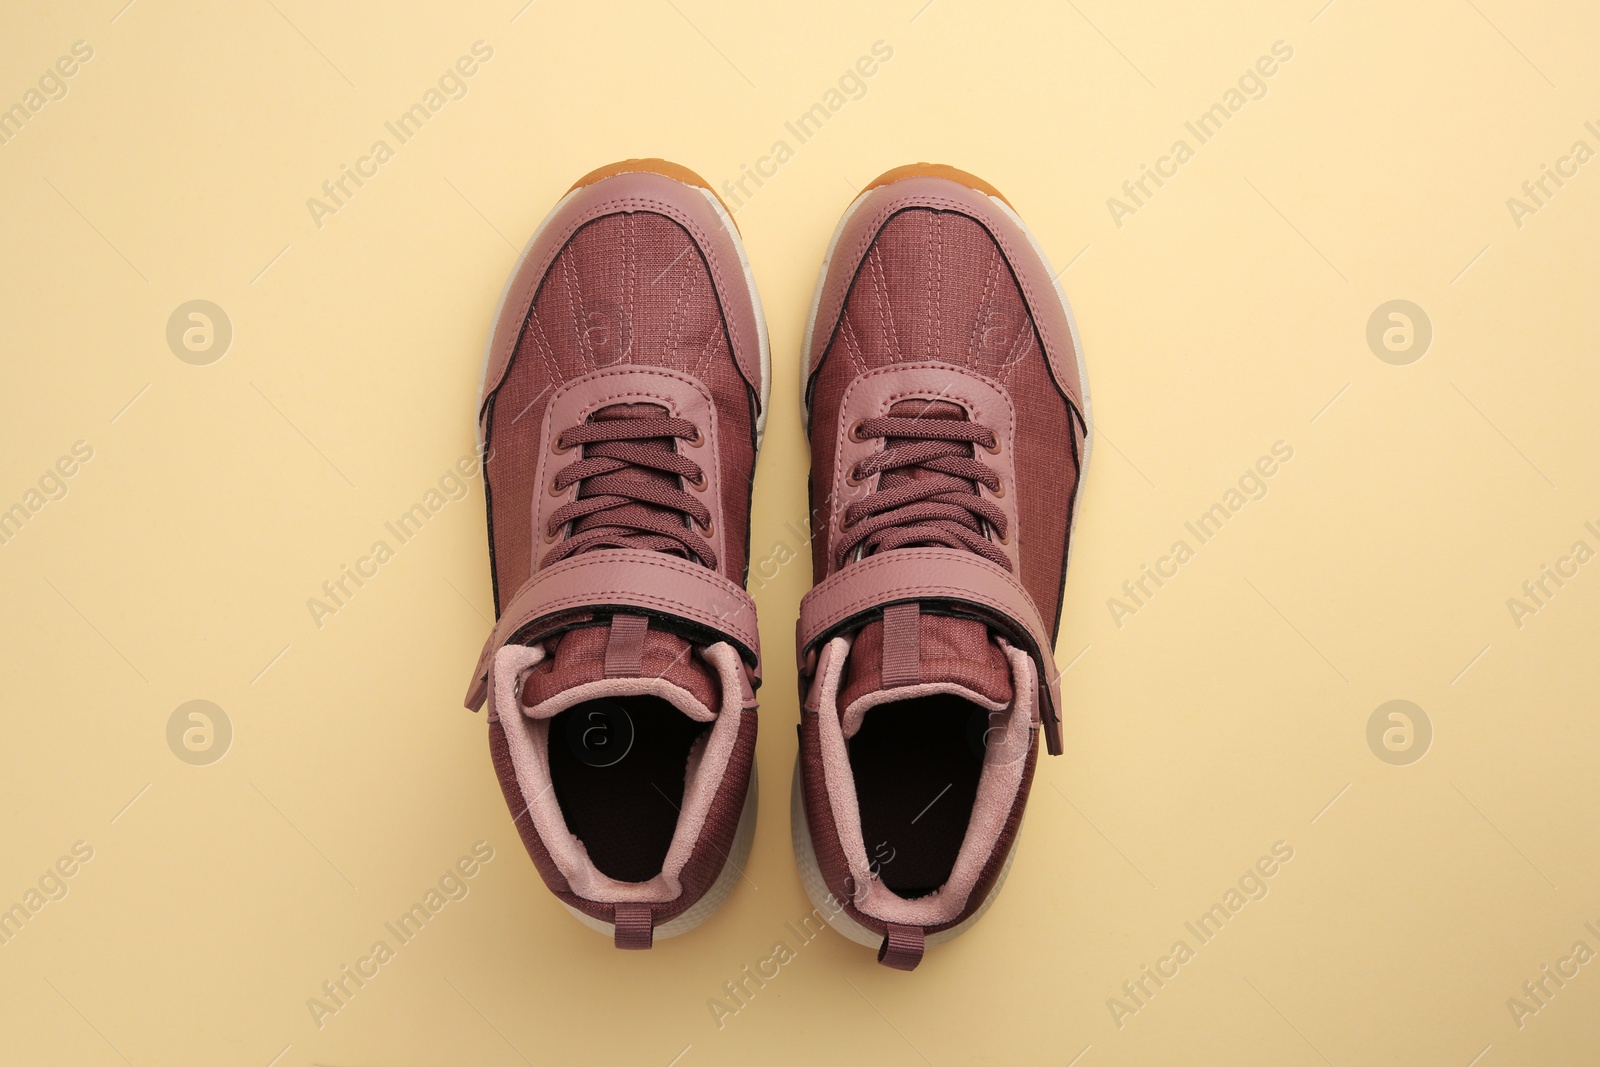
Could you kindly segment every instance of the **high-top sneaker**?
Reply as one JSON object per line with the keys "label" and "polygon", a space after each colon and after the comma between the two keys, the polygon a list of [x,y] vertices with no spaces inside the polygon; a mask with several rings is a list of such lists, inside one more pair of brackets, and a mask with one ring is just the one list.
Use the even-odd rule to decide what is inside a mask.
{"label": "high-top sneaker", "polygon": [[834,235],[808,322],[802,384],[810,442],[814,588],[803,600],[797,634],[803,718],[791,816],[797,855],[808,894],[839,931],[877,949],[882,964],[912,970],[925,950],[967,929],[993,901],[1012,859],[1042,731],[1052,755],[1062,748],[1059,675],[1052,657],[1069,542],[1090,436],[1081,352],[1070,310],[1040,249],[1005,199],[987,183],[952,168],[921,163],[884,174],[852,204]]}
{"label": "high-top sneaker", "polygon": [[581,921],[612,936],[619,948],[643,948],[701,923],[730,893],[749,854],[758,792],[754,773],[759,647],[754,605],[745,592],[751,485],[767,408],[769,349],[759,300],[734,222],[702,178],[663,160],[629,160],[580,179],[539,227],[506,288],[490,341],[479,411],[497,622],[473,673],[466,706],[488,705],[491,756],[515,824],[546,885]]}

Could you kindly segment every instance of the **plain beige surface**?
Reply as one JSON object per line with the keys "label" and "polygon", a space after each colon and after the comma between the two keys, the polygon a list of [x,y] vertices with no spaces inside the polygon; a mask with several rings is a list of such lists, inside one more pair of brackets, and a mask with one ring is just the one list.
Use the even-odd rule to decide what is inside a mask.
{"label": "plain beige surface", "polygon": [[[0,19],[0,107],[21,103],[27,119],[0,148],[1,508],[22,507],[0,548],[5,727],[0,767],[0,907],[22,906],[0,950],[0,1060],[7,1064],[166,1064],[875,1063],[1564,1065],[1600,1057],[1600,828],[1596,713],[1600,519],[1595,235],[1600,217],[1600,20],[1587,5],[1476,0],[1190,5],[904,3],[810,7],[657,0],[625,6],[514,0],[357,11],[294,0],[7,5]],[[488,761],[484,720],[458,707],[491,613],[480,485],[460,498],[448,471],[473,449],[473,401],[492,310],[521,245],[569,183],[595,165],[646,153],[681,161],[721,185],[759,167],[737,209],[774,338],[772,413],[757,481],[752,556],[783,558],[801,545],[807,465],[794,382],[805,309],[828,234],[857,189],[891,166],[926,158],[974,170],[1006,192],[1063,274],[1086,345],[1098,430],[1060,632],[1068,754],[1041,763],[1017,862],[998,904],[977,928],[905,976],[831,932],[802,946],[789,927],[808,913],[789,845],[788,779],[796,744],[791,622],[810,575],[803,557],[755,585],[767,650],[759,830],[746,881],[711,923],[648,954],[618,954],[549,898],[516,838]],[[1423,308],[1433,335],[1422,359],[1396,366],[1368,347],[1368,318],[1391,299]],[[233,331],[223,358],[200,366],[168,347],[168,317],[196,298],[221,307]],[[387,131],[480,41],[492,52],[411,138]],[[387,930],[481,842],[482,862],[409,942]],[[724,990],[784,941],[794,956],[739,1006]],[[348,965],[377,972],[321,1020],[307,1003]],[[307,602],[356,565],[376,575],[319,620]],[[307,206],[347,165],[370,173],[331,214]],[[404,545],[384,526],[421,501],[435,513]],[[168,722],[193,699],[221,707],[233,735],[223,748],[220,719]],[[1420,707],[1433,736],[1420,751],[1422,719],[1368,721],[1391,699]],[[1205,544],[1185,527],[1219,502],[1230,517]],[[804,144],[785,125],[818,103],[829,118]],[[1228,117],[1203,144],[1187,127],[1216,103]],[[879,40],[893,52],[868,78],[846,76]],[[1280,441],[1293,455],[1258,482],[1246,476]],[[1229,918],[1208,941],[1188,929],[1215,904]],[[1144,165],[1171,175],[1129,198]],[[1147,564],[1171,575],[1129,599]]]}

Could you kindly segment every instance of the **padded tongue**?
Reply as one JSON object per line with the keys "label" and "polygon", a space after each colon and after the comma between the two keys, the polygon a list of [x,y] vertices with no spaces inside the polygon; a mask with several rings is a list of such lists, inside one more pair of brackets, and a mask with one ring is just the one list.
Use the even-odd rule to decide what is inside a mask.
{"label": "padded tongue", "polygon": [[[699,655],[693,643],[671,633],[645,628],[643,616],[618,616],[606,623],[576,628],[546,642],[548,657],[530,671],[521,690],[525,713],[542,718],[541,708],[575,687],[605,680],[618,696],[646,690],[640,679],[650,679],[657,692],[694,718],[708,718],[721,708],[719,677]],[[706,716],[694,705],[676,698],[681,692],[711,714]],[[654,684],[655,678],[669,684],[664,690]]]}
{"label": "padded tongue", "polygon": [[[980,621],[922,613],[914,603],[886,608],[884,620],[869,623],[857,634],[846,662],[837,703],[842,712],[845,737],[854,736],[868,707],[896,699],[934,692],[952,693],[996,710],[1010,706],[1014,697],[1010,665],[1003,651],[989,636],[988,627]],[[901,400],[888,409],[891,415],[908,418],[955,419],[966,417],[962,407],[945,401]],[[931,473],[917,468],[883,472],[877,488],[894,489]],[[899,686],[938,686],[897,695],[891,691]],[[887,448],[903,442],[892,438],[885,442]]]}
{"label": "padded tongue", "polygon": [[1011,668],[1003,649],[991,638],[985,623],[975,620],[922,613],[915,603],[886,608],[884,620],[870,622],[857,633],[846,662],[836,705],[842,710],[843,732],[847,739],[856,733],[867,710],[879,704],[939,692],[957,695],[995,711],[1011,706],[1014,696]]}

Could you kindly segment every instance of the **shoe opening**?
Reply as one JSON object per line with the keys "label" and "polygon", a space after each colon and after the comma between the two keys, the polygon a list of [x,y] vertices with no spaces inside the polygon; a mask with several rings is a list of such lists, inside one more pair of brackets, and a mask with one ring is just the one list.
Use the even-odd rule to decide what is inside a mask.
{"label": "shoe opening", "polygon": [[935,694],[881,704],[868,710],[847,746],[868,858],[882,884],[900,898],[915,899],[934,893],[949,881],[969,827],[983,767],[984,748],[992,722],[1004,717],[954,694]]}
{"label": "shoe opening", "polygon": [[595,868],[608,878],[627,883],[645,883],[661,874],[679,822],[691,764],[703,751],[712,723],[693,720],[668,701],[656,696],[636,695],[583,701],[554,716],[548,732],[548,755],[552,789],[568,830],[582,844]]}

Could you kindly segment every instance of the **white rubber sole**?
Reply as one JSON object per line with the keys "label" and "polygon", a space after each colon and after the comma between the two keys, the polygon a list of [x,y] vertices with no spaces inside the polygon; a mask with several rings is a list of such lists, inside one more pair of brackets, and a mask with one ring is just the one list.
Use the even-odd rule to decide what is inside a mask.
{"label": "white rubber sole", "polygon": [[[827,886],[817,860],[804,808],[800,762],[797,755],[791,789],[791,837],[801,880],[808,898],[817,910],[834,929],[850,940],[872,949],[880,947],[884,937],[859,924],[839,908],[837,900]],[[927,935],[925,945],[935,946],[948,942],[971,928],[993,905],[1010,871],[1021,835],[1019,834],[1007,856],[995,885],[978,909],[955,927]]]}
{"label": "white rubber sole", "polygon": [[[756,448],[757,454],[763,442],[767,416],[770,410],[771,360],[770,341],[762,303],[745,249],[736,226],[721,202],[711,190],[700,186],[686,185],[704,196],[716,212],[719,221],[730,238],[736,251],[751,301],[757,329],[760,364],[760,404],[756,422]],[[495,325],[499,323],[517,275],[529,254],[563,206],[587,186],[568,192],[543,219],[520,253],[503,288],[492,319],[489,336],[485,343],[474,417],[476,439],[480,453],[485,445],[479,418],[485,397],[488,370],[492,356],[495,334]]]}
{"label": "white rubber sole", "polygon": [[[681,915],[655,928],[653,934],[654,939],[670,938],[687,932],[703,924],[727,901],[747,865],[752,848],[756,828],[759,790],[757,769],[753,766],[745,803],[727,859],[718,877],[704,895]],[[615,925],[598,920],[571,906],[563,904],[581,924],[614,939]]]}

